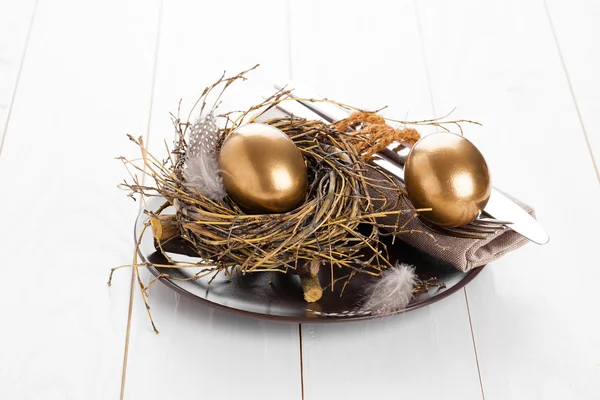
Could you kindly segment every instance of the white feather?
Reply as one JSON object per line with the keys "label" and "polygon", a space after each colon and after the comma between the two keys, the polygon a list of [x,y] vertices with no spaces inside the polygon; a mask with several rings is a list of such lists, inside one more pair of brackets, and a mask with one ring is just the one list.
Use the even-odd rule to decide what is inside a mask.
{"label": "white feather", "polygon": [[206,117],[198,119],[191,127],[186,163],[186,167],[183,172],[187,183],[188,190],[195,191],[212,200],[217,201],[222,201],[226,194],[226,191],[221,177],[216,147],[219,136],[219,132],[214,114],[211,111]]}
{"label": "white feather", "polygon": [[402,310],[408,305],[413,296],[413,289],[418,280],[414,267],[404,264],[396,264],[395,267],[384,270],[381,277],[377,278],[374,282],[365,288],[363,299],[361,306],[361,311],[370,311],[375,314],[390,313]]}
{"label": "white feather", "polygon": [[193,191],[196,190],[204,196],[214,201],[221,201],[225,197],[226,193],[220,173],[219,165],[216,153],[207,153],[201,152],[196,155],[187,159],[187,167],[184,172],[188,188]]}

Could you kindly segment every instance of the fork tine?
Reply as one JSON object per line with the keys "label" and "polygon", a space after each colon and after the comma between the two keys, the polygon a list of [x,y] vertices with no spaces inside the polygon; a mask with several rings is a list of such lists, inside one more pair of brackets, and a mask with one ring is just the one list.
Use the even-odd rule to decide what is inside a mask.
{"label": "fork tine", "polygon": [[452,230],[459,231],[471,232],[476,233],[480,233],[484,234],[487,233],[489,234],[494,233],[499,229],[495,229],[490,227],[479,227],[475,226],[465,225],[466,226],[455,227],[457,228],[452,228]]}
{"label": "fork tine", "polygon": [[477,218],[477,219],[471,222],[471,224],[484,225],[492,225],[490,226],[497,225],[508,225],[513,223],[509,221],[498,220],[493,218]]}
{"label": "fork tine", "polygon": [[425,227],[431,231],[442,235],[461,238],[474,239],[484,239],[488,236],[484,234],[480,234],[464,232],[455,231],[443,228],[428,221],[421,217],[419,219]]}
{"label": "fork tine", "polygon": [[508,226],[507,225],[501,224],[483,224],[471,223],[466,225],[463,227],[468,227],[472,229],[480,229],[497,231],[498,230],[504,229]]}

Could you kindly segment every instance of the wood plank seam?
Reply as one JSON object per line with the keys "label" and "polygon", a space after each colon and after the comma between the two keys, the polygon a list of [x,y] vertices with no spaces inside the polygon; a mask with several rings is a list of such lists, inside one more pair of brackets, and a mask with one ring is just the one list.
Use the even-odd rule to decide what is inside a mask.
{"label": "wood plank seam", "polygon": [[286,3],[287,30],[288,54],[288,77],[289,81],[293,81],[293,76],[292,49],[291,26],[291,0],[287,0]]}
{"label": "wood plank seam", "polygon": [[419,15],[418,6],[418,0],[413,0],[413,7],[415,11],[416,26],[420,43],[421,54],[425,71],[426,80],[428,85],[428,91],[430,99],[431,108],[434,116],[436,115],[436,110],[434,98],[432,85],[430,77],[428,60],[426,56],[425,47],[423,36],[422,26]]}
{"label": "wood plank seam", "polygon": [[[127,369],[131,327],[133,311],[133,307],[135,284],[135,277],[136,268],[132,266],[132,272],[130,288],[130,292],[128,310],[128,315],[126,327],[126,333],[123,358],[120,395],[120,399],[123,400],[125,393]],[[152,77],[150,95],[149,113],[148,118],[146,134],[146,145],[148,145],[150,136],[150,130],[152,115],[154,94],[154,90],[156,81],[156,74],[161,30],[163,7],[164,0],[161,0],[159,4],[156,35]],[[142,185],[145,179],[145,173],[142,176]],[[142,206],[143,202],[140,202],[140,211]],[[144,166],[144,173],[145,171],[147,166]]]}
{"label": "wood plank seam", "polygon": [[300,364],[300,372],[301,394],[301,399],[304,400],[305,396],[304,385],[304,373],[303,356],[303,352],[302,331],[302,324],[300,323],[298,324],[299,332],[299,342]]}
{"label": "wood plank seam", "polygon": [[482,400],[485,400],[485,396],[484,391],[482,380],[482,376],[479,363],[478,356],[475,339],[473,329],[470,310],[469,305],[467,291],[464,287],[464,293],[467,311],[473,346],[477,368],[480,385]]}
{"label": "wood plank seam", "polygon": [[544,8],[553,37],[556,48],[560,61],[568,86],[569,90],[580,124],[588,150],[596,175],[599,185],[600,183],[600,170],[592,149],[587,130],[585,126],[577,99],[575,93],[568,71],[558,39],[558,37],[549,9],[548,5],[546,0],[543,0]]}
{"label": "wood plank seam", "polygon": [[[293,65],[292,44],[291,9],[291,0],[287,0],[286,3],[287,34],[288,54],[288,80],[293,82]],[[300,376],[301,394],[301,400],[305,400],[304,377],[303,350],[302,328],[302,324],[298,323],[299,345]]]}
{"label": "wood plank seam", "polygon": [[[420,18],[418,8],[417,0],[413,0],[416,22],[420,44],[426,76],[427,85],[428,85],[430,99],[433,115],[435,115],[435,104],[433,95],[433,91],[428,62],[426,57],[425,46]],[[485,400],[484,390],[483,385],[479,361],[478,357],[473,329],[466,288],[463,288],[463,292],[465,297],[465,304],[469,322],[469,326],[474,353],[478,376],[482,398],[482,400]]]}
{"label": "wood plank seam", "polygon": [[35,0],[34,6],[32,12],[28,28],[28,30],[23,51],[21,58],[13,91],[10,102],[6,119],[2,132],[0,143],[0,156],[1,156],[7,134],[9,124],[12,112],[13,106],[16,96],[17,90],[20,80],[21,74],[26,56],[30,40],[32,29],[34,22],[37,10],[38,4],[38,0]]}

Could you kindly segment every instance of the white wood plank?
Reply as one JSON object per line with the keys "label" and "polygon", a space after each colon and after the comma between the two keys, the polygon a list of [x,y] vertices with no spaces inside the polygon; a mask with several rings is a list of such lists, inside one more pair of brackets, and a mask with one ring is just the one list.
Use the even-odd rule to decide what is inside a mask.
{"label": "white wood plank", "polygon": [[20,2],[0,1],[0,145],[6,129],[9,112],[16,86],[28,35],[35,6],[34,0]]}
{"label": "white wood plank", "polygon": [[451,4],[441,1],[419,2],[419,12],[436,106],[445,108],[458,106],[463,115],[483,122],[486,126],[469,130],[468,137],[476,141],[489,161],[495,184],[535,205],[539,219],[549,232],[552,241],[543,248],[531,244],[494,263],[467,290],[484,389],[485,399],[590,399],[599,397],[600,323],[597,310],[600,299],[598,292],[585,286],[600,279],[597,254],[598,236],[595,231],[600,221],[600,190],[542,1],[526,2],[516,0],[489,2],[467,1]]}
{"label": "white wood plank", "polygon": [[[182,298],[160,283],[150,289],[150,306],[161,334],[157,335],[152,331],[140,298],[137,294],[132,331],[126,394],[128,399],[200,398],[223,399],[237,398],[256,399],[301,399],[299,332],[298,324],[282,324],[244,318],[215,310],[186,298]],[[215,81],[225,68],[229,73],[237,73],[260,62],[262,67],[249,75],[249,80],[232,86],[225,98],[224,109],[236,109],[260,102],[260,93],[269,89],[271,81],[288,79],[287,24],[285,3],[267,0],[255,2],[226,1],[212,2],[171,1],[164,4],[154,95],[150,139],[150,148],[163,155],[165,138],[171,143],[173,132],[168,111],[176,111],[180,97],[185,115],[205,87]]]}
{"label": "white wood plank", "polygon": [[0,242],[3,258],[0,268],[4,282],[0,295],[0,399],[111,399],[118,398],[125,331],[129,281],[127,273],[109,289],[106,282],[110,268],[131,261],[133,220],[137,212],[137,204],[127,199],[116,186],[125,175],[122,167],[114,158],[129,148],[125,133],[146,132],[147,126],[158,2],[109,0],[94,3],[63,0],[39,2],[0,161],[0,180],[3,190],[0,207],[3,211],[3,228]]}
{"label": "white wood plank", "polygon": [[428,88],[426,71],[419,40],[418,30],[411,2],[401,1],[390,4],[384,1],[374,1],[367,6],[359,1],[349,1],[343,7],[336,3],[291,0],[292,43],[291,50],[292,65],[291,70],[293,80],[315,89],[329,97],[336,96],[337,101],[351,101],[353,105],[367,109],[374,109],[386,106],[385,115],[412,120],[431,118],[433,112]]}
{"label": "white wood plank", "polygon": [[[303,347],[305,399],[343,398],[348,399],[385,398],[444,398],[481,399],[481,394],[464,293],[460,292],[437,304],[389,319],[346,324],[324,325],[303,324]],[[370,109],[388,104],[387,115],[412,119],[430,118],[434,116],[413,2],[409,1],[386,2],[382,1],[369,2],[349,1],[343,3],[295,0],[292,4],[292,73],[295,81],[316,88],[328,97]]]}
{"label": "white wood plank", "polygon": [[546,0],[547,10],[555,31],[558,43],[565,65],[566,70],[577,104],[582,124],[586,132],[590,147],[594,155],[597,172],[600,180],[600,81],[597,76],[600,70],[600,48],[598,41],[600,30],[598,23],[600,19],[600,3],[592,0],[582,0],[572,1],[567,3],[553,0]]}

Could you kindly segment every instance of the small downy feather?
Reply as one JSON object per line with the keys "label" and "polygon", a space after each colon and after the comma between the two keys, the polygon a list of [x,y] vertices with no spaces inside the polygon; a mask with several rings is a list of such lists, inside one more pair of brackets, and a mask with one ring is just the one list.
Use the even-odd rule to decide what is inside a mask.
{"label": "small downy feather", "polygon": [[384,314],[396,312],[404,309],[409,303],[413,296],[413,289],[418,280],[414,267],[406,264],[396,264],[395,267],[384,270],[381,277],[375,280],[371,285],[367,286],[364,293],[361,307],[361,311],[369,311],[375,314]]}
{"label": "small downy feather", "polygon": [[186,163],[186,167],[183,172],[189,189],[193,190],[214,201],[222,201],[226,194],[226,191],[221,177],[217,153],[216,149],[219,132],[214,115],[212,112],[205,117],[198,119],[191,127]]}

